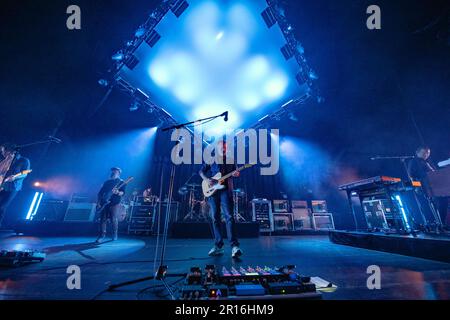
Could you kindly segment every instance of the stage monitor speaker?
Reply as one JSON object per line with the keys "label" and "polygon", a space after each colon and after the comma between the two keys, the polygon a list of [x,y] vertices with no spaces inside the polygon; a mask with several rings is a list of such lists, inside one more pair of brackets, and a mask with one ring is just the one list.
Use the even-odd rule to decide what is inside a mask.
{"label": "stage monitor speaker", "polygon": [[64,219],[64,221],[71,222],[91,222],[94,220],[96,209],[96,204],[94,203],[70,203],[67,209]]}

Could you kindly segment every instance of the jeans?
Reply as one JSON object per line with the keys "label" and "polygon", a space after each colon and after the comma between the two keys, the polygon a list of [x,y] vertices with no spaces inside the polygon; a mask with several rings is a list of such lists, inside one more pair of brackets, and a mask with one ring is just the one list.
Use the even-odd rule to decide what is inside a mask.
{"label": "jeans", "polygon": [[0,191],[0,226],[1,228],[2,221],[5,215],[7,207],[8,207],[16,195],[17,193],[17,191],[8,191],[2,190],[4,191]]}
{"label": "jeans", "polygon": [[218,248],[222,248],[224,244],[223,239],[221,232],[221,211],[224,216],[226,223],[227,236],[230,242],[231,246],[240,246],[236,234],[235,221],[233,213],[233,206],[232,197],[228,191],[229,190],[218,190],[214,195],[208,198],[213,226],[215,240],[215,244]]}
{"label": "jeans", "polygon": [[100,233],[99,237],[104,237],[106,236],[107,228],[107,223],[109,219],[112,223],[112,227],[113,237],[117,238],[118,232],[118,218],[116,214],[115,213],[115,207],[119,205],[116,205],[109,204],[101,211],[100,216]]}

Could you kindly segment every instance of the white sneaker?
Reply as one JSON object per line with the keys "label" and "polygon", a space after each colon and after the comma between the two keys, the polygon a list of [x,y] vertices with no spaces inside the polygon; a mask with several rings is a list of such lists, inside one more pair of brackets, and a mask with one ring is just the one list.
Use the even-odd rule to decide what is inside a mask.
{"label": "white sneaker", "polygon": [[232,258],[236,258],[240,257],[243,253],[241,249],[237,246],[233,246],[235,247],[232,247]]}
{"label": "white sneaker", "polygon": [[215,246],[209,251],[208,255],[211,256],[216,256],[223,255],[224,253],[224,249],[222,248],[220,248],[216,246]]}

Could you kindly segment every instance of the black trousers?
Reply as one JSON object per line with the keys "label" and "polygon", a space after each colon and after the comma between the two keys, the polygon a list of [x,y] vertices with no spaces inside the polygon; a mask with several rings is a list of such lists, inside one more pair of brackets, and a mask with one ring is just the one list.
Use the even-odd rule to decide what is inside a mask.
{"label": "black trousers", "polygon": [[0,191],[0,227],[1,227],[4,216],[5,216],[7,207],[9,206],[17,194],[17,191],[8,191],[2,190],[4,191]]}
{"label": "black trousers", "polygon": [[115,212],[115,208],[120,204],[108,204],[100,213],[100,224],[99,237],[104,237],[106,236],[107,228],[107,222],[111,220],[112,227],[113,237],[117,237],[118,233],[118,222],[119,224],[118,218]]}

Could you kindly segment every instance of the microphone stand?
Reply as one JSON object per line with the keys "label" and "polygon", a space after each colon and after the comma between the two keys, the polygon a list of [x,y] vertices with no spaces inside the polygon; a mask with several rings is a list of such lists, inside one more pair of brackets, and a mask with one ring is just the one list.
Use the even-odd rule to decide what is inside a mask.
{"label": "microphone stand", "polygon": [[205,122],[206,121],[210,121],[223,116],[225,117],[225,121],[228,121],[227,116],[227,112],[222,113],[222,114],[205,118],[180,124],[175,125],[161,129],[163,132],[175,129],[178,129],[183,128],[189,125],[198,123],[200,124]]}
{"label": "microphone stand", "polygon": [[[169,220],[170,210],[172,201],[174,182],[176,170],[176,165],[172,163],[170,177],[168,194],[163,231],[159,266],[154,275],[141,278],[117,284],[110,285],[106,291],[112,291],[118,288],[150,280],[157,280],[161,282],[170,296],[171,300],[175,300],[175,295],[172,289],[165,279],[169,276],[185,276],[185,274],[177,274],[167,275],[168,266],[164,264],[165,255],[167,243]],[[227,116],[226,112],[219,115],[185,123],[176,125],[162,129],[161,131],[178,130],[187,126],[188,125],[196,123],[203,123],[204,121],[213,120],[222,116],[228,117]],[[155,262],[158,252],[158,246],[155,252]],[[176,143],[177,150],[179,147],[179,140]],[[159,224],[161,219],[158,220],[158,231],[159,229]],[[159,231],[158,233],[158,244],[159,242]],[[161,201],[160,203],[160,209],[161,207]],[[161,209],[159,213],[161,215]]]}

